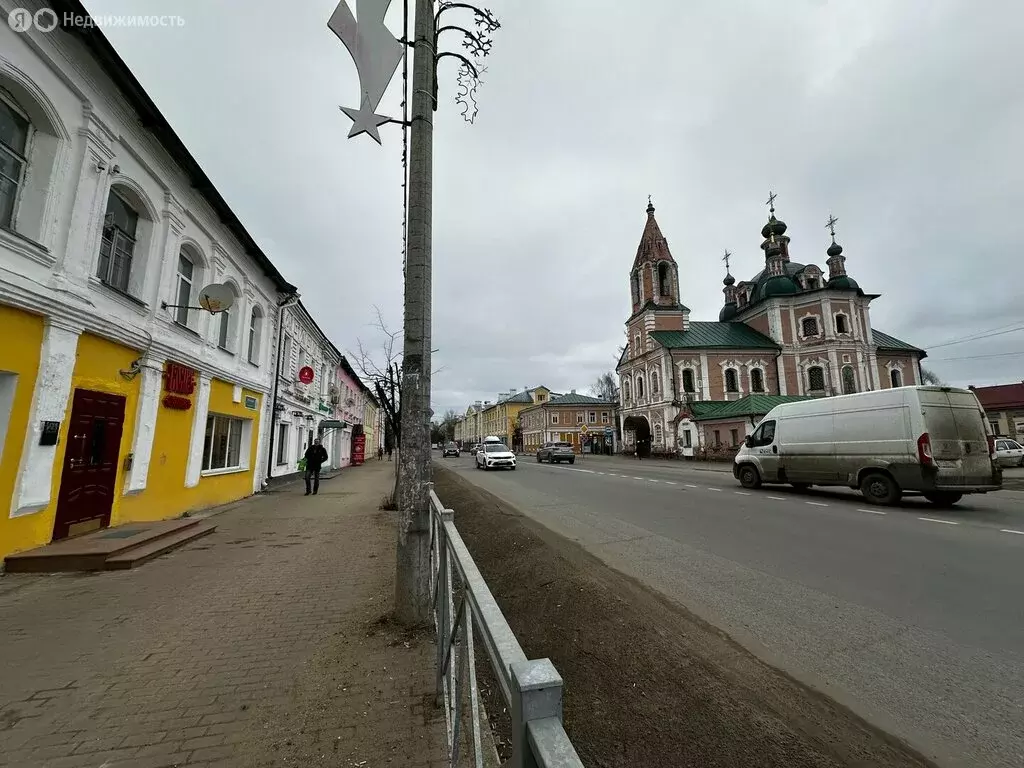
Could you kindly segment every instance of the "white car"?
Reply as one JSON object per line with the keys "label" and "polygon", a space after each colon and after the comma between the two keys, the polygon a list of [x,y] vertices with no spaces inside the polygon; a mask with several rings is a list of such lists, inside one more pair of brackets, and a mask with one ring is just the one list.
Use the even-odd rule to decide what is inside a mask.
{"label": "white car", "polygon": [[488,440],[479,446],[475,459],[476,468],[486,470],[504,468],[516,470],[516,456],[504,443]]}
{"label": "white car", "polygon": [[995,442],[995,458],[997,463],[1002,466],[1020,467],[1024,467],[1024,447],[1014,440],[1007,438],[997,438]]}

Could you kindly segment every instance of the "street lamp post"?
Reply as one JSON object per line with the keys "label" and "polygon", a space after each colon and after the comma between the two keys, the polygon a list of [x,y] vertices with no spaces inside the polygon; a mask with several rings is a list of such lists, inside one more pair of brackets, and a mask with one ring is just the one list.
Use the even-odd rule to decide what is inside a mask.
{"label": "street lamp post", "polygon": [[[406,627],[427,624],[430,614],[429,532],[431,461],[430,425],[431,365],[431,323],[432,117],[437,105],[437,63],[449,56],[460,61],[459,83],[462,90],[455,100],[464,105],[463,117],[471,123],[476,115],[475,92],[481,69],[459,52],[438,52],[438,36],[445,31],[462,34],[464,48],[477,59],[490,53],[490,35],[500,27],[491,13],[462,2],[441,2],[435,15],[435,0],[414,0],[414,39],[395,39],[383,22],[390,0],[357,0],[358,20],[345,0],[340,0],[327,25],[343,41],[352,56],[359,75],[361,94],[359,108],[341,108],[353,121],[349,138],[365,133],[380,144],[379,127],[394,122],[409,130],[405,258],[404,331],[401,391],[398,503],[399,512],[396,581],[396,619]],[[406,51],[405,45],[414,49],[411,99],[410,118],[399,120],[375,113],[386,89]],[[477,32],[455,25],[438,25],[445,11],[464,9],[474,12]]]}

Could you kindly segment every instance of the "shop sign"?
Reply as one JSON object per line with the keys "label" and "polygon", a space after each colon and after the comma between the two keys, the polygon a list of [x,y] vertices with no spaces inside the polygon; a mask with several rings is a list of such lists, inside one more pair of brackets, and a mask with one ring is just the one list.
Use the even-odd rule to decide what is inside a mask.
{"label": "shop sign", "polygon": [[250,410],[257,410],[258,406],[258,401],[257,397],[253,396],[245,396],[245,407]]}
{"label": "shop sign", "polygon": [[164,372],[164,385],[167,392],[178,395],[192,395],[195,390],[195,370],[176,363],[168,362]]}
{"label": "shop sign", "polygon": [[323,402],[321,401],[318,406],[318,410],[322,412],[329,413],[331,412],[331,408]]}
{"label": "shop sign", "polygon": [[188,410],[191,408],[192,402],[190,398],[174,394],[166,394],[162,401],[164,407],[177,410]]}
{"label": "shop sign", "polygon": [[298,377],[300,382],[307,385],[313,382],[314,376],[314,370],[309,366],[304,366],[299,370]]}

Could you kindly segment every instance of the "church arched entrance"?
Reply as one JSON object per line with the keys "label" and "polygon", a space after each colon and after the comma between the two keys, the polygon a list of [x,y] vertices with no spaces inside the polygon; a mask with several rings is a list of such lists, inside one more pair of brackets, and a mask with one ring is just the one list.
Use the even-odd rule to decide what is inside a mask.
{"label": "church arched entrance", "polygon": [[624,430],[628,430],[633,432],[633,442],[634,448],[641,458],[646,458],[650,456],[652,435],[650,425],[646,417],[642,416],[629,416],[624,420],[623,425]]}

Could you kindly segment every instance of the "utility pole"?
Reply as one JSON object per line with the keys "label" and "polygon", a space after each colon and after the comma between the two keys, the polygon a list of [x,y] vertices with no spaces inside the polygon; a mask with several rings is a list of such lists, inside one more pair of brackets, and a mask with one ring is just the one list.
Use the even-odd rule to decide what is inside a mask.
{"label": "utility pole", "polygon": [[410,626],[428,623],[431,608],[429,554],[429,485],[432,475],[430,442],[432,249],[432,159],[435,61],[434,0],[415,0],[408,189],[408,231],[404,305],[404,346],[401,400],[402,441],[400,452],[398,508],[399,512],[396,587],[396,619],[403,625]]}

